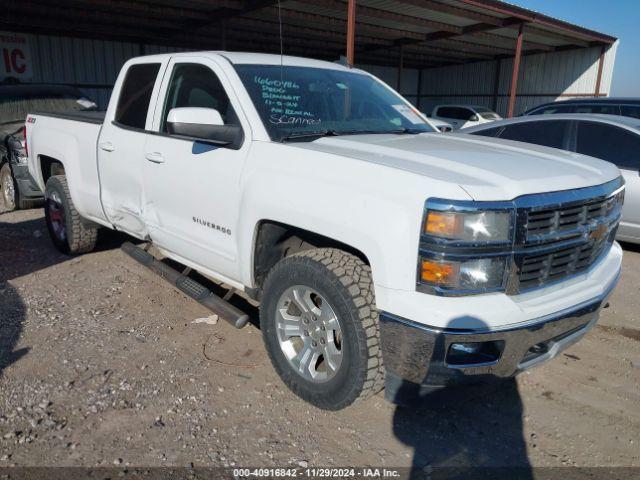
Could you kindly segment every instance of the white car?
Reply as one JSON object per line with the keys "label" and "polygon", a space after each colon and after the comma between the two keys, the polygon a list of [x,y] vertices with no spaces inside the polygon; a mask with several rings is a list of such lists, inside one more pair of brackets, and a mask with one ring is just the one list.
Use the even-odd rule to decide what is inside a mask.
{"label": "white car", "polygon": [[428,119],[440,132],[444,133],[448,133],[453,131],[453,126],[449,123],[439,119],[432,118],[428,118]]}
{"label": "white car", "polygon": [[618,240],[640,243],[640,121],[636,118],[604,114],[555,114],[553,115],[536,115],[521,117],[500,121],[493,124],[467,129],[465,133],[530,143],[571,151],[608,161],[616,165],[621,171],[626,183],[626,198],[621,222],[617,234]]}
{"label": "white car", "polygon": [[[226,300],[237,290],[260,302],[260,328],[274,368],[291,391],[319,407],[335,411],[386,388],[387,396],[395,401],[407,392],[514,375],[549,359],[580,338],[597,322],[599,310],[618,281],[623,251],[611,236],[619,221],[624,189],[619,169],[607,162],[558,150],[470,136],[439,135],[404,98],[367,72],[317,60],[274,55],[222,52],[192,52],[135,58],[123,65],[103,121],[85,114],[30,114],[26,121],[29,170],[45,193],[46,222],[55,247],[73,255],[93,250],[98,227],[121,230],[152,244],[164,256],[229,286],[229,294],[219,298],[188,275],[188,268],[181,273],[131,243],[122,249],[236,326],[242,327],[249,318]],[[549,212],[564,219],[561,225],[544,223]]]}
{"label": "white car", "polygon": [[438,105],[433,110],[431,118],[444,121],[452,125],[455,130],[479,125],[503,119],[500,115],[486,107],[477,105]]}

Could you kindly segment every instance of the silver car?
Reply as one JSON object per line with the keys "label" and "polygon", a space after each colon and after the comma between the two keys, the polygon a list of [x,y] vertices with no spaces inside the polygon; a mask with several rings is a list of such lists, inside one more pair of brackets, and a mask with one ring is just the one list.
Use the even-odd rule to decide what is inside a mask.
{"label": "silver car", "polygon": [[531,143],[571,151],[605,160],[613,163],[619,167],[626,182],[625,202],[622,221],[618,230],[617,239],[640,244],[640,119],[620,116],[599,114],[555,114],[546,116],[542,115],[519,117],[465,129],[464,133]]}

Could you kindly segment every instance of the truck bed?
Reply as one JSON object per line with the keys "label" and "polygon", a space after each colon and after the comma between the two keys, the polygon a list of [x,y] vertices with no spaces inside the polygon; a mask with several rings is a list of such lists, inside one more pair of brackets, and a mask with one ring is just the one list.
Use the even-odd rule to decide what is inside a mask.
{"label": "truck bed", "polygon": [[45,116],[81,122],[97,124],[101,125],[103,122],[105,117],[106,111],[67,111],[65,112],[36,112],[37,115],[41,116]]}

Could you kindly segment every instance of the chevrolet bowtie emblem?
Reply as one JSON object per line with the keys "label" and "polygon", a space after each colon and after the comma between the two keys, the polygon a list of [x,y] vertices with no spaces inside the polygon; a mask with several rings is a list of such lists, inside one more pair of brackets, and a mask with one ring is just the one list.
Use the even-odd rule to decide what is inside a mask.
{"label": "chevrolet bowtie emblem", "polygon": [[608,232],[608,228],[606,224],[599,224],[596,229],[592,230],[589,234],[589,238],[595,241],[599,241],[600,240],[607,235]]}

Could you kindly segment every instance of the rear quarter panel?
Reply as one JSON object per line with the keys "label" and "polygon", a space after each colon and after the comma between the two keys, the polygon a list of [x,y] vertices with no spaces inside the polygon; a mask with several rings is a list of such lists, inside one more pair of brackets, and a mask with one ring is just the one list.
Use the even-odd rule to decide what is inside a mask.
{"label": "rear quarter panel", "polygon": [[34,114],[29,114],[27,121],[27,138],[29,154],[28,164],[30,173],[44,192],[45,186],[42,169],[43,157],[48,157],[58,160],[63,164],[73,202],[80,215],[86,218],[105,224],[106,219],[102,210],[100,200],[100,187],[97,167],[96,152],[101,125]]}

